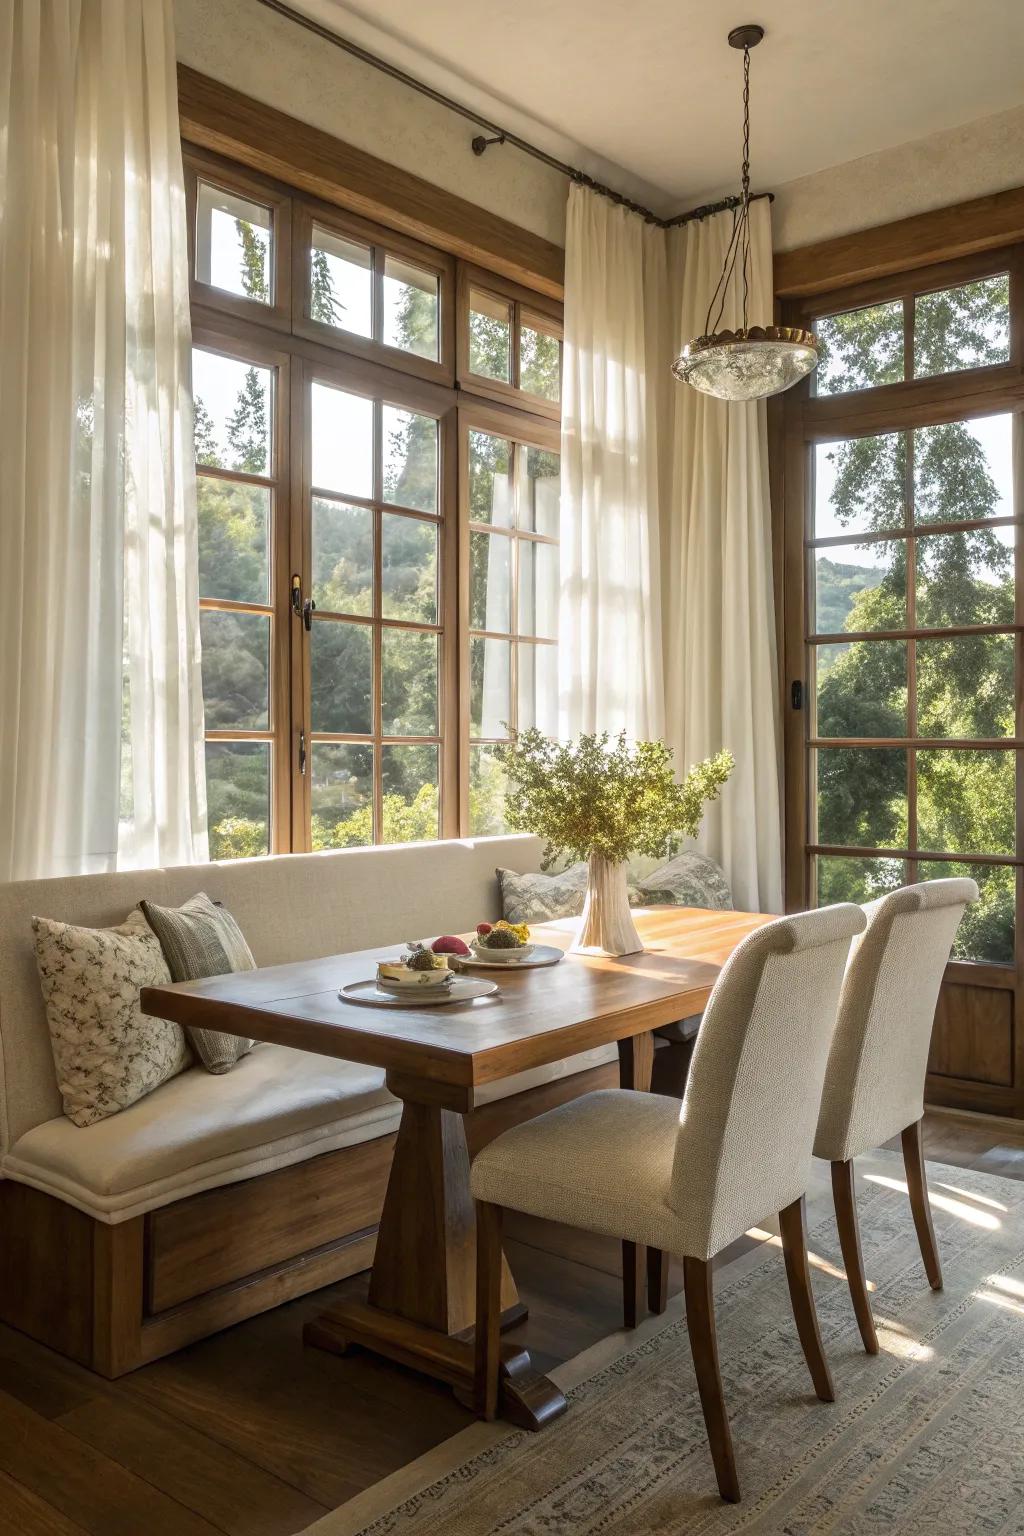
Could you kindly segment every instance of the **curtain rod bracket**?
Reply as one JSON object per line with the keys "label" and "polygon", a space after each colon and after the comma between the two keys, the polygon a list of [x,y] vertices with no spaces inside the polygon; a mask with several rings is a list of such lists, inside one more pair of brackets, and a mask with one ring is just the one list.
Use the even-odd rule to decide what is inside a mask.
{"label": "curtain rod bracket", "polygon": [[504,133],[500,133],[490,138],[488,138],[483,135],[478,135],[473,138],[471,147],[475,156],[482,156],[488,147],[495,144],[503,145],[506,141],[506,137]]}

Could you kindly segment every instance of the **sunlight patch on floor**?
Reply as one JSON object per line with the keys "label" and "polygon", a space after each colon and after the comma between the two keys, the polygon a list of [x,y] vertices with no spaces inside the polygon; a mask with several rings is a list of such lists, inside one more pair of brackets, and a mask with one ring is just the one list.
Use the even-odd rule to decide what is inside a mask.
{"label": "sunlight patch on floor", "polygon": [[978,1299],[989,1303],[1024,1318],[1024,1303],[1014,1299],[993,1289],[981,1289],[976,1293]]}
{"label": "sunlight patch on floor", "polygon": [[935,1187],[946,1190],[953,1194],[958,1195],[1005,1214],[1008,1209],[1006,1205],[988,1197],[976,1193],[972,1191],[968,1191],[947,1183],[938,1183]]}
{"label": "sunlight patch on floor", "polygon": [[[838,1267],[825,1257],[808,1250],[808,1260],[813,1267],[833,1278],[847,1281],[847,1275],[844,1269]],[[755,1227],[748,1229],[746,1236],[771,1245],[781,1250],[782,1245],[780,1236],[764,1229]],[[868,1280],[866,1284],[868,1291],[874,1291],[876,1287],[874,1282]]]}
{"label": "sunlight patch on floor", "polygon": [[[971,1225],[987,1230],[999,1230],[1002,1224],[997,1217],[967,1204],[963,1200],[953,1199],[930,1190],[929,1199],[932,1207],[946,1212]],[[906,1182],[876,1174],[866,1174],[864,1180],[905,1194],[909,1194]]]}
{"label": "sunlight patch on floor", "polygon": [[934,1358],[934,1349],[916,1339],[899,1325],[876,1316],[875,1321],[877,1334],[881,1351],[900,1359],[919,1361],[926,1361]]}

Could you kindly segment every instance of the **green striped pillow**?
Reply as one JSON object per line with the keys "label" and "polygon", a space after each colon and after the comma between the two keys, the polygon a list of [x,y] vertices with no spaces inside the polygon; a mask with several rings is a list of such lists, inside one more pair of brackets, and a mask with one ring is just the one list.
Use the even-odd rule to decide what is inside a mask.
{"label": "green striped pillow", "polygon": [[[158,939],[173,982],[185,981],[253,969],[255,960],[237,923],[227,910],[214,902],[204,893],[199,893],[177,908],[168,908],[143,900],[140,905],[147,922]],[[253,1048],[256,1041],[212,1030],[186,1027],[186,1033],[202,1065],[212,1073],[225,1073]]]}

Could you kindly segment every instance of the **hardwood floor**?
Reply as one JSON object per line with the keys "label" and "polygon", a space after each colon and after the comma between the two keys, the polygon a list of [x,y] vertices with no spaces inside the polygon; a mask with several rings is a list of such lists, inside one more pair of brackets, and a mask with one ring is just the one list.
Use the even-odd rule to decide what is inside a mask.
{"label": "hardwood floor", "polygon": [[[472,1417],[440,1385],[363,1352],[340,1358],[302,1347],[302,1326],[331,1299],[344,1297],[358,1282],[347,1281],[267,1313],[115,1382],[106,1382],[9,1329],[0,1327],[0,1533],[4,1536],[148,1536],[289,1536],[468,1424]],[[531,1317],[508,1337],[521,1338],[541,1370],[548,1370],[621,1326],[619,1243],[518,1217],[509,1217],[508,1253]],[[924,1126],[927,1158],[1024,1180],[1024,1132],[983,1118],[929,1112]],[[681,1288],[682,1266],[672,1265],[670,1294]]]}

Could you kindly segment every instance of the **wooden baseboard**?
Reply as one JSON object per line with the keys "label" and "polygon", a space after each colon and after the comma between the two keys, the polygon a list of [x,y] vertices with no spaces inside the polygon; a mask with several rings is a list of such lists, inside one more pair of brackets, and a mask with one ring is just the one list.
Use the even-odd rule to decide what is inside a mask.
{"label": "wooden baseboard", "polygon": [[[98,1221],[50,1195],[9,1180],[0,1181],[0,1320],[111,1379],[270,1308],[369,1268],[396,1137],[391,1135],[328,1153],[255,1178],[202,1193],[115,1225]],[[608,1064],[484,1105],[467,1116],[467,1136],[474,1153],[505,1129],[589,1091],[618,1083],[618,1064]]]}

